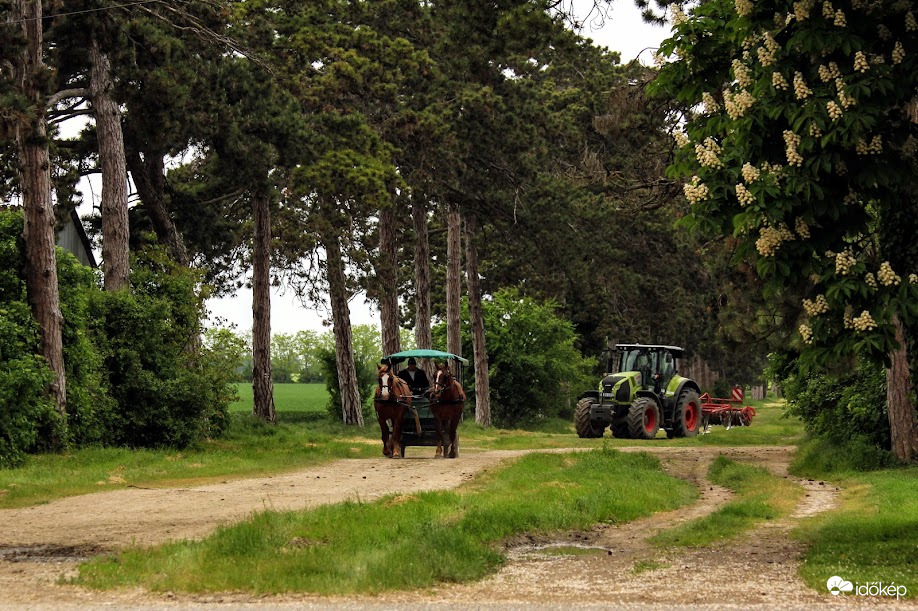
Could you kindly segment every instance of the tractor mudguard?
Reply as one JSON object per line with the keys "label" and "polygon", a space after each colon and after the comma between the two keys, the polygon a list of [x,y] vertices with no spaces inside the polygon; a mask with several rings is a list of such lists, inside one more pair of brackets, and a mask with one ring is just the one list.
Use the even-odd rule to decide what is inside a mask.
{"label": "tractor mudguard", "polygon": [[[696,382],[690,379],[679,376],[674,376],[673,382],[678,382],[674,391],[671,396],[667,388],[667,398],[671,398],[674,402],[686,388],[691,388],[700,394],[702,394],[700,388]],[[671,381],[670,388],[674,385]]]}
{"label": "tractor mudguard", "polygon": [[599,399],[599,391],[595,390],[584,391],[578,398],[578,401],[582,399],[587,398]]}
{"label": "tractor mudguard", "polygon": [[635,397],[647,397],[653,399],[657,405],[662,414],[663,406],[662,401],[658,395],[652,391],[648,390],[640,390],[635,393]]}

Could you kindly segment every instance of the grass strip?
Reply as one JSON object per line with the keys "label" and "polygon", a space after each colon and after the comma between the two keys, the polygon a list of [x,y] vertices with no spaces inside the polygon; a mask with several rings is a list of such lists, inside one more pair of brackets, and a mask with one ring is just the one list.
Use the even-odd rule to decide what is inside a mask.
{"label": "grass strip", "polygon": [[[880,583],[886,586],[905,586],[905,598],[918,598],[918,467],[884,469],[865,473],[851,471],[823,472],[805,471],[813,462],[804,458],[794,468],[807,475],[827,479],[842,488],[840,508],[802,522],[793,534],[809,545],[799,572],[807,585],[818,591],[825,591],[827,579],[837,575],[857,586]],[[844,459],[836,459],[839,465]]]}
{"label": "grass strip", "polygon": [[81,566],[75,582],[97,588],[140,586],[159,591],[248,591],[256,594],[303,592],[326,594],[373,593],[479,579],[495,570],[505,561],[496,544],[517,534],[588,528],[592,524],[624,522],[659,511],[677,508],[698,498],[694,486],[663,473],[656,458],[645,454],[625,454],[607,449],[581,453],[528,455],[503,468],[482,475],[457,490],[391,496],[372,502],[349,502],[296,512],[264,512],[236,525],[222,528],[205,540],[170,543],[155,548],[129,550],[113,558],[95,560]]}
{"label": "grass strip", "polygon": [[785,479],[776,477],[764,468],[730,460],[720,455],[710,466],[708,475],[711,481],[734,492],[738,497],[712,513],[661,532],[650,539],[652,543],[662,546],[698,547],[733,538],[752,528],[761,521],[776,519],[787,515],[792,511],[803,492],[800,487]]}

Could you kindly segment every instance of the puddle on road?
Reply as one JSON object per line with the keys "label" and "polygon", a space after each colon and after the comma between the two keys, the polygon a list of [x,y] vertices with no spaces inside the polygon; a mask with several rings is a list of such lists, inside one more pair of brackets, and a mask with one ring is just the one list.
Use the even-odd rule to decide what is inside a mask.
{"label": "puddle on road", "polygon": [[536,551],[542,554],[552,556],[576,556],[596,554],[608,554],[608,549],[594,546],[587,546],[572,544],[555,545],[544,547]]}
{"label": "puddle on road", "polygon": [[29,562],[50,563],[83,561],[106,552],[106,549],[93,546],[64,546],[43,544],[41,545],[10,545],[6,546],[0,545],[0,561],[11,562]]}
{"label": "puddle on road", "polygon": [[532,544],[519,546],[512,548],[507,551],[508,556],[515,560],[547,560],[575,556],[602,555],[611,554],[611,550],[604,547],[569,542],[544,544]]}

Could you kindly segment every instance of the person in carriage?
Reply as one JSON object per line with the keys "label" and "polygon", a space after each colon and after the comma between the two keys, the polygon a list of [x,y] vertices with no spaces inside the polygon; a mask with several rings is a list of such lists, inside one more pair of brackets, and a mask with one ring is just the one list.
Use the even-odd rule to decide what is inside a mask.
{"label": "person in carriage", "polygon": [[422,395],[430,388],[430,383],[424,370],[417,367],[417,363],[415,358],[409,358],[407,361],[407,368],[399,372],[399,377],[406,382],[411,390],[412,395],[417,396]]}

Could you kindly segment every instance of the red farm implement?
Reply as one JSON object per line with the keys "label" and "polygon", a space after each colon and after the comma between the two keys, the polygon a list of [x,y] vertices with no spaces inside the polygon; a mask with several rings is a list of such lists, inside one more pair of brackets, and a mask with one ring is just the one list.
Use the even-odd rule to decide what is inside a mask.
{"label": "red farm implement", "polygon": [[744,400],[744,390],[740,387],[733,387],[730,399],[712,397],[707,393],[702,394],[700,398],[702,406],[701,433],[707,433],[710,425],[723,425],[727,430],[733,426],[749,426],[756,413],[752,406],[741,406]]}

